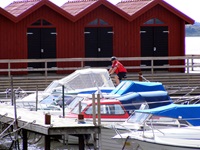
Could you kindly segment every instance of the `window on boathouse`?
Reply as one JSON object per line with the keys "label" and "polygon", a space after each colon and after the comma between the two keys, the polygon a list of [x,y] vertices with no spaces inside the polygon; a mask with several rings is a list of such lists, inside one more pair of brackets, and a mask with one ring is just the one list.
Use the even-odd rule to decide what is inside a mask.
{"label": "window on boathouse", "polygon": [[153,19],[150,19],[143,24],[163,24],[165,23],[160,20],[156,18],[151,18]]}
{"label": "window on boathouse", "polygon": [[92,21],[88,24],[89,26],[93,25],[94,26],[100,26],[109,25],[107,22],[102,19],[96,18],[98,19],[96,19]]}
{"label": "window on boathouse", "polygon": [[35,22],[30,25],[32,26],[51,26],[53,25],[49,22],[43,19],[40,19]]}

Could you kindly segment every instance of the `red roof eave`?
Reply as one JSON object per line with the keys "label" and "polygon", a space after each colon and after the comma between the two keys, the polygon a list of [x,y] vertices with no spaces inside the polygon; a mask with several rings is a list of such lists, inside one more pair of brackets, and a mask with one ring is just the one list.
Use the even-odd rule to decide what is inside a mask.
{"label": "red roof eave", "polygon": [[175,14],[179,17],[183,19],[186,23],[187,24],[194,24],[195,21],[191,18],[181,12],[175,8],[171,6],[171,5],[167,3],[163,0],[155,0],[153,1],[149,4],[137,12],[133,15],[131,17],[131,21],[132,21],[137,18],[141,15],[143,14],[150,9],[159,4],[160,5],[162,6],[171,12]]}
{"label": "red roof eave", "polygon": [[16,17],[11,14],[2,8],[0,6],[0,14],[12,21],[15,22],[16,22]]}
{"label": "red roof eave", "polygon": [[36,10],[45,5],[54,10],[66,18],[72,21],[74,20],[74,17],[70,14],[59,7],[53,3],[47,0],[44,0],[40,1],[40,2],[36,4],[32,7],[17,17],[17,22],[21,20],[27,16],[32,13]]}
{"label": "red roof eave", "polygon": [[98,0],[98,1],[90,6],[86,9],[81,12],[75,16],[75,21],[76,21],[83,17],[87,14],[101,5],[103,5],[110,9],[111,10],[115,12],[122,17],[129,21],[131,21],[131,17],[126,13],[117,7],[106,0]]}
{"label": "red roof eave", "polygon": [[189,17],[175,8],[163,0],[161,1],[159,0],[159,4],[169,10],[173,13],[177,15],[179,17],[183,19],[186,23],[187,24],[194,24],[195,22],[195,20]]}

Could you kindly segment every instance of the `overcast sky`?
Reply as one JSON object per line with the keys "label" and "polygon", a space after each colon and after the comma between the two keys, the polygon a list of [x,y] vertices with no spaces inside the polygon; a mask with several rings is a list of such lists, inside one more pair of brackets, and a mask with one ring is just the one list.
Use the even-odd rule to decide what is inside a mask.
{"label": "overcast sky", "polygon": [[[185,14],[193,19],[198,22],[200,22],[200,8],[199,4],[200,0],[164,0]],[[0,7],[4,8],[5,7],[14,1],[19,1],[17,0],[0,0]],[[58,5],[59,6],[60,6],[69,0],[49,0],[51,1]],[[109,1],[114,4],[115,4],[121,1],[122,0],[107,0]],[[18,0],[21,1],[23,0]]]}

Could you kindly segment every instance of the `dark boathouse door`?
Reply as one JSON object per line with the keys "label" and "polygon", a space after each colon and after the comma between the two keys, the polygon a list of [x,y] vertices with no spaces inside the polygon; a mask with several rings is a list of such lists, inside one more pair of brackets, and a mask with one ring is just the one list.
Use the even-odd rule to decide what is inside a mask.
{"label": "dark boathouse door", "polygon": [[[28,59],[41,59],[52,58],[56,58],[56,32],[55,28],[29,28],[27,32],[28,36]],[[44,68],[44,63],[30,63],[29,62],[28,67],[39,68]],[[57,66],[55,62],[51,62],[46,64],[48,65],[47,67],[49,68]]]}
{"label": "dark boathouse door", "polygon": [[[85,36],[85,57],[88,58],[96,58],[111,57],[113,54],[113,31],[112,27],[103,27],[101,26],[106,26],[109,24],[104,21],[100,19],[97,19],[90,23],[92,24],[89,25],[95,25],[99,24],[100,27],[86,27],[85,30],[84,34]],[[111,65],[111,62],[109,61],[101,61],[99,62],[91,61],[85,63],[86,66],[97,67],[103,67]]]}
{"label": "dark boathouse door", "polygon": [[[54,28],[28,28],[27,30],[28,48],[28,59],[41,59],[56,58],[56,29]],[[30,63],[29,62],[28,67],[39,68],[45,68],[44,63]],[[56,66],[56,62],[50,62],[46,64],[48,68],[54,67]]]}
{"label": "dark boathouse door", "polygon": [[[155,27],[149,26],[147,27],[141,27],[140,36],[141,34],[141,57],[155,57],[168,56],[168,27],[164,26],[157,26]],[[168,60],[155,60],[153,65],[160,66],[168,64]],[[150,60],[146,61],[146,60],[141,62],[141,65],[151,66],[151,62]]]}

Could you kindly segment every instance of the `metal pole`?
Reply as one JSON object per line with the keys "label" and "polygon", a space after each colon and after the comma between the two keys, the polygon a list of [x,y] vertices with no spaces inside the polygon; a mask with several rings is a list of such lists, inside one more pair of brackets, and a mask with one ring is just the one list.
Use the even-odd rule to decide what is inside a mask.
{"label": "metal pole", "polygon": [[11,65],[9,61],[8,66],[8,76],[11,77],[11,73],[10,68],[11,70]]}
{"label": "metal pole", "polygon": [[63,105],[63,119],[65,116],[65,107],[64,96],[65,98],[64,93],[64,85],[62,85],[62,93]]}
{"label": "metal pole", "polygon": [[16,99],[14,95],[14,111],[15,123],[17,122],[17,112],[16,103]]}
{"label": "metal pole", "polygon": [[154,60],[151,60],[151,69],[152,79],[153,81],[154,68]]}
{"label": "metal pole", "polygon": [[14,115],[15,119],[14,128],[15,131],[14,136],[14,145],[17,150],[18,147],[18,143],[19,145],[18,140],[18,131],[16,131],[18,127],[17,118],[17,112],[16,103],[15,90],[14,92],[14,96],[13,101],[14,99],[13,103],[14,101]]}
{"label": "metal pole", "polygon": [[95,94],[93,92],[92,97],[92,101],[93,115],[93,124],[96,125],[96,111],[95,98]]}
{"label": "metal pole", "polygon": [[13,100],[14,102],[13,97],[13,79],[11,75],[11,104],[13,107]]}
{"label": "metal pole", "polygon": [[187,73],[189,73],[189,59],[187,57],[186,61],[187,59],[187,67],[186,65],[187,69]]}
{"label": "metal pole", "polygon": [[47,78],[47,62],[45,60],[45,78]]}
{"label": "metal pole", "polygon": [[101,119],[100,106],[100,94],[97,94],[97,99],[98,113],[98,124],[100,127],[101,123]]}
{"label": "metal pole", "polygon": [[[192,67],[192,71],[194,71],[194,61],[193,56],[195,55],[192,55],[191,61]],[[189,59],[186,60],[189,61]],[[188,62],[188,64],[189,64],[189,63]],[[189,72],[188,71],[188,73],[189,73]]]}
{"label": "metal pole", "polygon": [[81,102],[80,100],[78,106],[79,104],[79,114],[81,114]]}
{"label": "metal pole", "polygon": [[38,86],[36,86],[36,112],[38,109]]}
{"label": "metal pole", "polygon": [[[100,94],[97,94],[97,98],[98,112],[98,125],[100,128],[101,124],[101,118],[100,107],[101,109],[100,100]],[[101,144],[102,142],[101,138],[101,134],[97,134],[99,135],[98,139],[99,137],[99,150],[101,149],[102,145]],[[101,128],[99,129],[101,130]],[[100,132],[101,132],[102,131],[100,131]]]}

